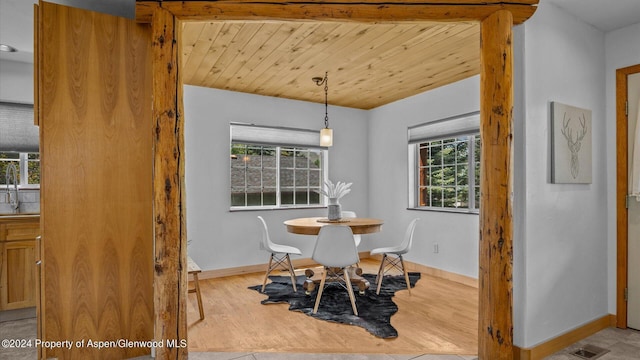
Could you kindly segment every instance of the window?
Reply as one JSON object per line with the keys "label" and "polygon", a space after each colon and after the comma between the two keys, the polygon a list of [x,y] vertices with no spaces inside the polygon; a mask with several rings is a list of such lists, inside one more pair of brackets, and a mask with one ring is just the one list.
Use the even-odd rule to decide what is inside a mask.
{"label": "window", "polygon": [[420,125],[409,129],[410,183],[410,208],[442,210],[477,213],[480,205],[480,153],[481,145],[479,133],[479,117],[476,113]]}
{"label": "window", "polygon": [[299,129],[278,128],[239,124],[231,124],[230,168],[231,182],[231,209],[309,207],[321,206],[323,199],[317,192],[321,187],[326,174],[326,154],[327,150],[319,147],[319,132]]}
{"label": "window", "polygon": [[18,171],[18,185],[22,188],[35,188],[39,187],[40,179],[40,166],[39,153],[0,152],[0,185],[7,185],[6,176],[6,172],[9,164],[13,163]]}
{"label": "window", "polygon": [[0,185],[6,185],[6,171],[10,164],[14,164],[17,171],[18,185],[22,188],[38,188],[40,181],[39,128],[34,125],[34,113],[32,104],[20,104],[16,103],[0,102]]}

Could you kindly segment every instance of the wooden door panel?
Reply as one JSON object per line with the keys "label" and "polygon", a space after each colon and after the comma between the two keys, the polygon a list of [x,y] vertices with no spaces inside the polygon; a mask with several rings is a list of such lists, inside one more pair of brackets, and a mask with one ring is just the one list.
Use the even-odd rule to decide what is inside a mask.
{"label": "wooden door panel", "polygon": [[[39,17],[38,91],[40,107],[42,181],[41,186],[41,208],[43,260],[42,331],[43,340],[88,340],[99,341],[125,339],[135,341],[153,340],[153,245],[152,196],[151,29],[132,20],[41,2]],[[134,357],[150,353],[150,348],[128,348],[116,347],[98,350],[90,347],[67,349],[46,349],[45,357],[109,359]]]}
{"label": "wooden door panel", "polygon": [[35,247],[35,240],[30,241],[13,241],[0,243],[2,251],[0,255],[3,259],[1,272],[2,272],[0,299],[0,310],[9,310],[35,306]]}

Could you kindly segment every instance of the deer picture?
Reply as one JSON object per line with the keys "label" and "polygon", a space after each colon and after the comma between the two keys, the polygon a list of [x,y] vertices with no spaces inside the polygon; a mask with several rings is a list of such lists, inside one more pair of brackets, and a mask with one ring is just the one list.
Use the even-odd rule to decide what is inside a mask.
{"label": "deer picture", "polygon": [[582,117],[578,117],[580,124],[580,129],[577,133],[574,140],[573,132],[573,128],[569,127],[571,121],[571,117],[567,117],[567,113],[565,111],[563,118],[563,124],[561,132],[567,141],[568,147],[571,153],[571,158],[570,162],[571,168],[571,173],[574,179],[578,176],[580,168],[578,154],[580,150],[582,143],[583,139],[587,133],[586,118],[583,112]]}

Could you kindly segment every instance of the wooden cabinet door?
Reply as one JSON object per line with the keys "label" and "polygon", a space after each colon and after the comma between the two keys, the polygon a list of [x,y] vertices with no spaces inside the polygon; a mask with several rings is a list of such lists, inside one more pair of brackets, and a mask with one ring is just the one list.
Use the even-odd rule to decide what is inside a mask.
{"label": "wooden cabinet door", "polygon": [[[154,338],[154,275],[152,192],[153,152],[151,50],[151,27],[147,24],[138,24],[132,20],[40,1],[38,17],[38,88],[41,164],[42,293],[40,319],[43,340],[54,341],[91,339],[95,341],[121,339],[148,341]],[[77,359],[124,359],[150,354],[149,347],[113,347],[101,349],[75,346],[71,349],[43,348],[42,358]]]}
{"label": "wooden cabinet door", "polygon": [[13,241],[0,243],[2,248],[2,278],[0,282],[2,286],[0,293],[0,310],[9,310],[34,306],[36,305],[35,296],[36,291],[35,272],[35,240],[28,241]]}

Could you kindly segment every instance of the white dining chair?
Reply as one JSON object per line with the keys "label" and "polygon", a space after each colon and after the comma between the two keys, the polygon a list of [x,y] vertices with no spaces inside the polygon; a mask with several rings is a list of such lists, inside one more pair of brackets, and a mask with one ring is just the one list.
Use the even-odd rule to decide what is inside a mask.
{"label": "white dining chair", "polygon": [[394,269],[400,270],[404,275],[409,294],[411,294],[411,289],[408,273],[404,263],[402,255],[407,253],[411,249],[413,236],[418,218],[415,218],[409,223],[402,241],[399,245],[395,246],[378,248],[371,250],[370,255],[382,254],[382,259],[376,279],[377,288],[375,293],[379,295],[384,275],[387,271]]}
{"label": "white dining chair", "polygon": [[359,262],[358,254],[354,242],[351,241],[353,234],[349,226],[343,225],[332,225],[330,226],[323,226],[319,231],[312,257],[317,262],[324,267],[324,268],[313,311],[314,314],[317,313],[327,277],[329,277],[330,282],[339,284],[345,288],[348,292],[354,314],[358,315],[353,288],[351,282],[348,269],[347,268]]}
{"label": "white dining chair", "polygon": [[[341,213],[341,217],[344,218],[356,218],[357,216],[355,212],[353,211],[342,211]],[[354,234],[353,237],[356,247],[358,247],[361,241],[361,235],[359,234]]]}
{"label": "white dining chair", "polygon": [[262,236],[260,244],[261,249],[271,252],[261,291],[265,291],[266,284],[268,277],[271,272],[279,267],[289,271],[294,292],[297,292],[295,273],[290,258],[290,254],[301,255],[301,251],[299,249],[292,246],[277,244],[271,241],[269,234],[267,225],[264,219],[260,215],[258,218],[262,224]]}

